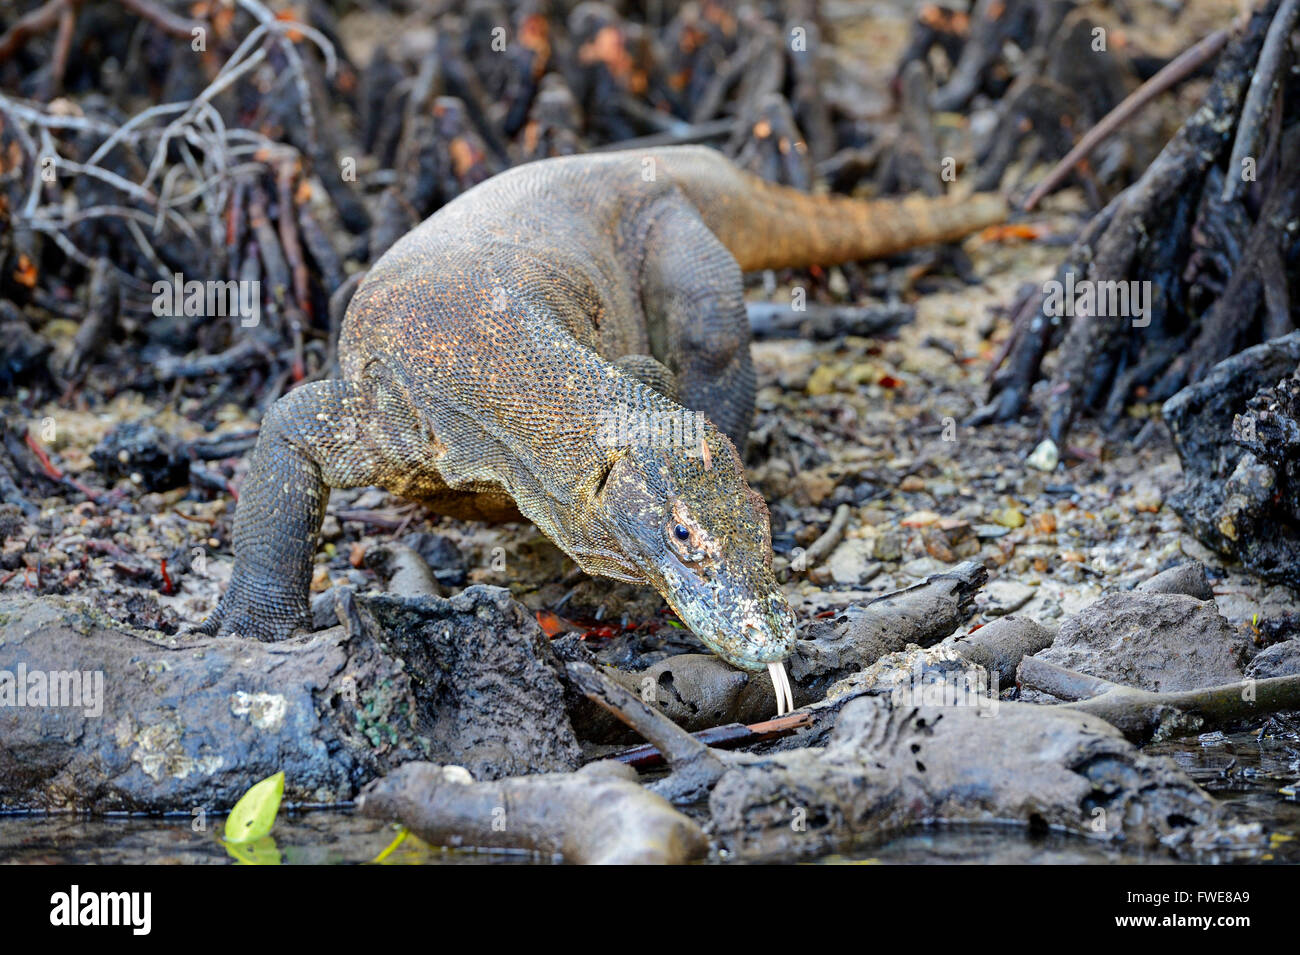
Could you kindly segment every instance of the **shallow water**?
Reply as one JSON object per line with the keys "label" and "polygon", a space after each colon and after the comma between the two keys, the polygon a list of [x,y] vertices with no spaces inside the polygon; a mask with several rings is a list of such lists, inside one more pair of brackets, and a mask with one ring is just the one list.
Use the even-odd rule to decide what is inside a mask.
{"label": "shallow water", "polygon": [[[0,862],[33,864],[78,863],[228,864],[236,861],[218,839],[213,819],[197,832],[195,820],[183,817],[109,817],[0,815]],[[1231,806],[1240,821],[1259,822],[1275,837],[1272,850],[1261,855],[1219,861],[1300,863],[1300,802],[1278,792],[1300,780],[1300,741],[1277,737],[1258,740],[1252,732],[1225,736],[1220,734],[1148,747],[1148,752],[1170,756],[1202,786]],[[826,863],[947,864],[1161,864],[1181,861],[1162,851],[1140,853],[1057,833],[1033,834],[1018,826],[939,826],[911,831],[887,842],[828,857]],[[286,864],[359,864],[374,861],[392,842],[396,827],[362,817],[350,810],[283,812],[273,830],[274,847],[263,857]],[[524,853],[451,851],[429,847],[409,838],[383,859],[388,864],[512,864],[552,861]]]}

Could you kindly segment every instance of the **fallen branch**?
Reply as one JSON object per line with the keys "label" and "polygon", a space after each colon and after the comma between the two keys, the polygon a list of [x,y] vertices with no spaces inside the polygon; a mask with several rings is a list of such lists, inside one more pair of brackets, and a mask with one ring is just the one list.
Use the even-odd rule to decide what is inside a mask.
{"label": "fallen branch", "polygon": [[1291,41],[1291,34],[1300,15],[1300,0],[1283,0],[1269,27],[1241,112],[1222,194],[1223,201],[1228,202],[1240,195],[1247,178],[1240,174],[1247,157],[1258,157],[1257,149],[1261,132],[1281,84],[1281,75],[1289,57],[1287,52]]}
{"label": "fallen branch", "polygon": [[671,798],[678,802],[693,802],[705,795],[727,769],[722,757],[635,694],[592,665],[573,661],[565,666],[568,676],[589,699],[611,712],[652,744],[667,761],[674,774],[665,782]]}
{"label": "fallen branch", "polygon": [[1066,156],[1062,158],[1024,200],[1023,209],[1031,212],[1043,198],[1062,183],[1073,169],[1099,145],[1140,111],[1147,103],[1189,77],[1221,51],[1232,35],[1233,29],[1222,29],[1210,34],[1175,58],[1128,96],[1090,130]]}
{"label": "fallen branch", "polygon": [[[815,699],[819,698],[832,683],[867,667],[886,654],[904,649],[908,643],[928,647],[949,636],[972,614],[975,595],[987,580],[987,570],[977,562],[967,561],[942,574],[934,575],[917,585],[878,598],[865,605],[848,609],[835,620],[833,633],[800,642],[790,661],[790,671],[798,689]],[[797,694],[797,703],[804,694]]]}
{"label": "fallen branch", "polygon": [[[810,726],[812,722],[811,715],[807,713],[798,713],[750,725],[732,723],[693,733],[692,737],[710,747],[723,748],[733,748],[750,745],[788,736],[798,730]],[[643,744],[618,753],[609,758],[641,770],[653,768],[664,764],[665,760],[659,749],[652,744]]]}
{"label": "fallen branch", "polygon": [[1196,690],[1157,693],[1119,685],[1029,657],[1022,661],[1018,675],[1021,685],[1072,701],[1059,706],[1098,717],[1120,730],[1130,742],[1141,745],[1173,738],[1229,728],[1243,721],[1255,720],[1273,713],[1300,709],[1300,675],[1245,681]]}
{"label": "fallen branch", "polygon": [[440,846],[513,849],[561,856],[568,862],[582,864],[681,864],[705,855],[709,844],[700,826],[634,781],[635,770],[615,764],[599,762],[574,773],[514,777],[493,782],[472,782],[465,771],[426,762],[410,762],[368,786],[357,801],[362,815],[400,822],[429,844]]}
{"label": "fallen branch", "polygon": [[836,509],[830,524],[825,532],[816,539],[805,551],[805,566],[809,568],[816,566],[832,552],[842,540],[852,509],[848,504],[842,504]]}
{"label": "fallen branch", "polygon": [[847,335],[871,337],[893,332],[900,326],[911,323],[915,317],[915,307],[901,303],[861,306],[836,306],[810,305],[801,310],[773,303],[751,302],[746,305],[751,330],[756,338],[789,338],[800,337],[828,340]]}

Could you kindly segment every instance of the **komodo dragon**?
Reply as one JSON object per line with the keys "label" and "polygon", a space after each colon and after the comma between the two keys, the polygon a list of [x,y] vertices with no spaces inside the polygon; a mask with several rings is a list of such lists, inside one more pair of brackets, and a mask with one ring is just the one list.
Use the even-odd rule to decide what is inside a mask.
{"label": "komodo dragon", "polygon": [[841,263],[957,238],[1005,218],[1000,197],[882,202],[815,196],[763,182],[706,147],[677,147],[554,158],[516,167],[465,192],[399,241],[372,267],[349,304],[339,343],[343,379],[307,383],[279,399],[266,414],[233,521],[234,570],[229,588],[200,630],[271,640],[284,638],[309,619],[308,589],[329,489],[376,485],[449,516],[489,520],[530,519],[586,572],[655,587],[683,622],[723,659],[747,671],[771,670],[780,711],[793,705],[783,663],[795,643],[794,616],[772,573],[769,513],[762,497],[747,485],[740,456],[753,413],[756,386],[742,286],[742,271]]}

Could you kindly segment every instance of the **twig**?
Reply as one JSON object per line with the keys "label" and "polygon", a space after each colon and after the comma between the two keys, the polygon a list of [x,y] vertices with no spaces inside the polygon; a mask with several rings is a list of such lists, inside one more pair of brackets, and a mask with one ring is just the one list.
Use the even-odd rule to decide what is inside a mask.
{"label": "twig", "polygon": [[151,205],[157,202],[157,197],[151,192],[115,173],[94,165],[82,164],[55,154],[53,158],[55,167],[74,174],[86,175],[96,178],[145,203]]}
{"label": "twig", "polygon": [[1092,152],[1097,146],[1135,115],[1150,101],[1184,80],[1221,51],[1229,40],[1232,30],[1223,28],[1209,35],[1185,51],[1151,77],[1100,120],[1028,195],[1023,204],[1024,211],[1031,211],[1045,196],[1062,183],[1076,165]]}
{"label": "twig", "polygon": [[0,37],[0,63],[9,58],[31,37],[49,30],[58,23],[66,5],[66,0],[51,0],[47,3],[22,17]]}
{"label": "twig", "polygon": [[805,551],[806,566],[810,568],[815,566],[828,556],[841,541],[847,525],[851,510],[849,504],[840,504],[835,511],[831,522],[826,531],[815,540]]}
{"label": "twig", "polygon": [[1249,157],[1255,154],[1261,130],[1280,85],[1280,76],[1293,29],[1300,14],[1300,0],[1283,0],[1268,29],[1237,124],[1237,134],[1230,158],[1222,196],[1224,203],[1234,200],[1240,192],[1246,180],[1242,173],[1243,162]]}
{"label": "twig", "polygon": [[178,38],[191,39],[195,30],[205,27],[205,22],[183,17],[150,0],[119,0],[122,6],[149,21],[165,32]]}
{"label": "twig", "polygon": [[720,776],[723,766],[718,757],[710,752],[707,746],[627,689],[590,664],[572,661],[565,666],[568,676],[589,699],[607,709],[657,748],[670,765],[682,764],[696,760],[715,763]]}
{"label": "twig", "polygon": [[48,94],[52,97],[61,91],[76,24],[76,0],[65,0],[58,22],[58,29],[51,61],[51,67]]}
{"label": "twig", "polygon": [[[732,723],[704,730],[691,734],[694,738],[711,747],[735,747],[753,744],[790,735],[798,730],[812,725],[813,718],[811,713],[803,712],[749,725]],[[639,769],[646,769],[661,765],[664,761],[663,754],[653,744],[644,744],[614,754],[611,758]]]}
{"label": "twig", "polygon": [[1044,692],[1058,699],[1070,702],[1091,698],[1121,686],[1105,679],[1080,673],[1032,656],[1026,656],[1020,662],[1017,672],[1017,681],[1021,687]]}
{"label": "twig", "polygon": [[1062,708],[1080,711],[1099,718],[1114,726],[1136,745],[1227,728],[1242,721],[1256,719],[1276,712],[1300,709],[1300,675],[1254,680],[1178,692],[1153,692],[1125,686],[1060,667],[1027,656],[1021,663],[1019,677],[1021,683],[1075,701],[1058,705]]}
{"label": "twig", "polygon": [[259,49],[237,67],[221,74],[192,101],[188,104],[183,114],[169,124],[163,131],[150,166],[142,184],[146,187],[153,182],[165,163],[169,143],[193,117],[200,107],[230,86],[246,73],[257,67],[267,56],[265,49]]}

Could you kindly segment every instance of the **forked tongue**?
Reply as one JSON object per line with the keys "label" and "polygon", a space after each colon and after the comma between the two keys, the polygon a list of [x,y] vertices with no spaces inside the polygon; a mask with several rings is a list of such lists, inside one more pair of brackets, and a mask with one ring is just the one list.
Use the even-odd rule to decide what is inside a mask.
{"label": "forked tongue", "polygon": [[777,717],[793,712],[794,707],[791,684],[783,662],[777,661],[766,664],[774,687],[777,705]]}

